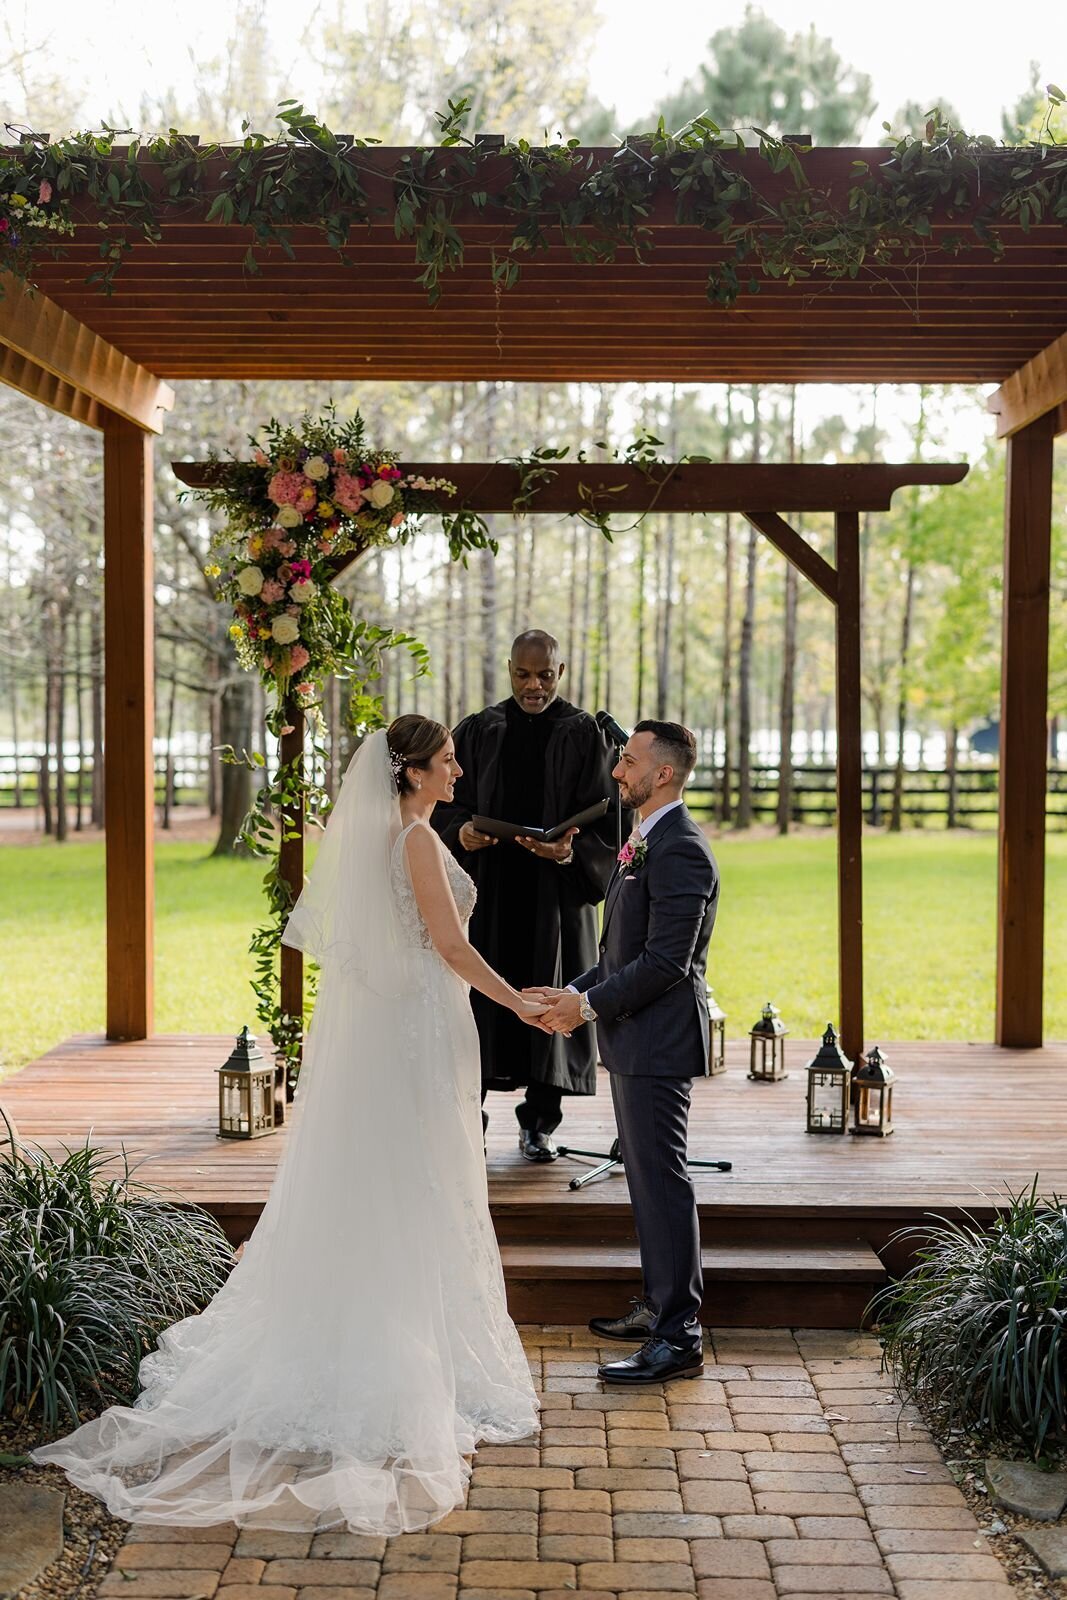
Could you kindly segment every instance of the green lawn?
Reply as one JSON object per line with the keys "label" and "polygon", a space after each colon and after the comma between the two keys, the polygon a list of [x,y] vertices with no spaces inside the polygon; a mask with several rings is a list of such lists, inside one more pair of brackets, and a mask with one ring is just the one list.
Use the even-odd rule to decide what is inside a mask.
{"label": "green lawn", "polygon": [[[990,836],[917,833],[869,837],[864,845],[868,1039],[992,1038],[996,841]],[[835,1016],[834,842],[831,834],[786,839],[726,837],[714,843],[723,876],[722,902],[708,970],[733,1037],[748,1031],[766,997],[775,1000],[794,1035],[811,1037]],[[0,929],[7,979],[0,989],[0,1076],[73,1032],[101,1030],[103,1018],[103,846],[96,844],[9,846],[0,850]],[[260,863],[212,859],[203,844],[161,843],[157,853],[157,1028],[163,1032],[235,1032],[253,1016],[245,945],[259,912]],[[1048,860],[1045,1015],[1048,1038],[1067,1039],[1067,835],[1050,838]]]}

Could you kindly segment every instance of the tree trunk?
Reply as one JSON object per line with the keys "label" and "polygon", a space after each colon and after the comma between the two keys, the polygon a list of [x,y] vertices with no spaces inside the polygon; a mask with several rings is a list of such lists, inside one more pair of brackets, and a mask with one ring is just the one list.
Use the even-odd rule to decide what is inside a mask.
{"label": "tree trunk", "polygon": [[90,712],[92,755],[91,799],[91,823],[94,828],[103,828],[105,824],[104,807],[104,782],[103,707],[102,623],[100,607],[95,606],[90,615]]}
{"label": "tree trunk", "polygon": [[76,611],[73,616],[75,708],[76,720],[77,767],[75,789],[75,832],[82,832],[83,826],[85,749],[84,749],[83,665],[81,614]]}
{"label": "tree trunk", "polygon": [[[750,525],[746,544],[745,593],[739,655],[738,714],[738,804],[735,825],[736,829],[748,829],[752,821],[751,759],[750,748],[752,725],[752,679],[756,591],[757,533]],[[753,410],[753,427],[751,461],[755,464],[759,462],[761,453],[760,414],[760,395],[758,387],[753,384],[751,391]]]}
{"label": "tree trunk", "polygon": [[16,810],[23,806],[23,797],[20,764],[21,757],[18,688],[18,674],[17,670],[12,673],[8,695],[11,725],[13,760],[13,803]]}
{"label": "tree trunk", "polygon": [[[792,747],[795,716],[795,691],[797,644],[798,574],[792,562],[787,561],[785,571],[782,660],[779,707],[779,773],[776,822],[778,834],[788,834],[792,817],[794,782]],[[791,387],[788,458],[791,465],[798,457],[796,437],[796,385]],[[795,524],[798,532],[802,531],[802,518],[796,517]]]}
{"label": "tree trunk", "polygon": [[679,721],[686,726],[688,722],[689,634],[689,580],[686,574],[681,578],[679,605],[680,648],[679,671]]}
{"label": "tree trunk", "polygon": [[589,647],[591,619],[593,545],[594,530],[587,524],[583,523],[585,580],[582,587],[580,633],[580,651],[578,681],[578,705],[584,707],[586,702],[587,674],[589,666],[590,651]]}
{"label": "tree trunk", "polygon": [[46,836],[53,835],[53,804],[51,770],[55,693],[54,689],[55,637],[53,607],[47,607],[44,614],[42,633],[45,651],[43,753],[41,760],[38,788],[42,814],[43,830]]}
{"label": "tree trunk", "polygon": [[889,827],[890,832],[901,832],[903,814],[904,756],[904,744],[907,722],[907,700],[910,639],[914,598],[915,572],[914,564],[909,560],[906,579],[905,600],[900,639],[900,669],[897,711],[897,746]]}
{"label": "tree trunk", "polygon": [[444,631],[442,655],[442,673],[443,719],[446,725],[452,729],[456,724],[454,679],[455,621],[455,583],[454,564],[448,559],[444,573]]}
{"label": "tree trunk", "polygon": [[56,753],[55,832],[57,842],[65,842],[68,835],[68,809],[65,760],[66,690],[68,628],[66,609],[58,609],[56,617],[56,669],[54,674],[55,694],[55,725],[54,729]]}
{"label": "tree trunk", "polygon": [[646,581],[648,546],[648,518],[641,518],[638,530],[637,587],[635,610],[636,644],[635,683],[635,721],[640,722],[643,717],[646,669],[645,613],[646,609]]}
{"label": "tree trunk", "polygon": [[958,809],[958,756],[959,728],[954,722],[948,730],[946,741],[946,773],[947,781],[946,826],[949,830],[959,826]]}
{"label": "tree trunk", "polygon": [[[496,561],[491,549],[485,549],[478,556],[481,585],[481,613],[480,640],[482,652],[482,694],[484,703],[488,705],[495,701],[498,678],[498,602]],[[486,386],[484,440],[487,460],[493,460],[496,452],[498,387],[495,381]]]}
{"label": "tree trunk", "polygon": [[[244,848],[237,843],[243,823],[251,804],[251,771],[242,764],[221,763],[219,834],[212,855],[246,854]],[[252,744],[252,682],[249,674],[242,672],[232,677],[223,690],[220,702],[220,743],[231,746],[239,753],[250,749]]]}
{"label": "tree trunk", "polygon": [[[173,746],[174,726],[177,692],[177,651],[175,647],[172,652],[171,673],[167,705],[164,740],[165,744],[165,764],[162,809],[162,828],[168,832],[171,827],[171,813],[175,798],[175,764]],[[251,749],[251,709],[249,719],[249,734],[247,748]]]}

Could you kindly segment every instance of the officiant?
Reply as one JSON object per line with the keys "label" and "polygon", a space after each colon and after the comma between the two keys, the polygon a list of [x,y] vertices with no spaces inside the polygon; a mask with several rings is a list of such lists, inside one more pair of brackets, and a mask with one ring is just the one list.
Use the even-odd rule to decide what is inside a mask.
{"label": "officiant", "polygon": [[[560,985],[597,962],[598,942],[597,905],[603,900],[616,859],[614,803],[604,817],[550,844],[530,839],[515,842],[492,839],[471,826],[474,814],[536,827],[552,827],[607,797],[614,801],[614,748],[591,715],[560,697],[565,668],[556,638],[541,630],[527,630],[514,639],[508,664],[511,697],[465,718],[453,732],[461,772],[453,804],[437,806],[432,824],[477,884],[478,896],[469,931],[472,944],[495,969],[516,986]],[[521,1155],[534,1162],[553,1161],[559,1153],[552,1137],[562,1118],[562,1097],[595,1093],[596,1049],[594,1028],[577,1029],[570,1038],[534,1030],[472,991],[471,999],[480,1037],[483,1097],[488,1089],[524,1091],[516,1106]]]}

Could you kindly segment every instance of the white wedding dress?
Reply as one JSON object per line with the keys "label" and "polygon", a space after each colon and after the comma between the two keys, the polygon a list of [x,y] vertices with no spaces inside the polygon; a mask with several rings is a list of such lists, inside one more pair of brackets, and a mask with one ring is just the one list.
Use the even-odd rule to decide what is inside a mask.
{"label": "white wedding dress", "polygon": [[[35,1461],[55,1464],[123,1519],[193,1527],[222,1522],[302,1532],[337,1526],[389,1536],[429,1526],[463,1500],[476,1441],[512,1441],[537,1431],[537,1404],[526,1358],[507,1310],[499,1253],[489,1213],[482,1136],[478,1039],[465,985],[437,955],[413,894],[384,734],[376,734],[356,753],[314,869],[285,939],[320,956],[324,966],[289,1143],[260,1220],[232,1274],[203,1313],[169,1327],[140,1367],[142,1390],[133,1407],[114,1406],[70,1435],[33,1452]],[[459,915],[468,920],[476,895],[468,874],[444,851]]]}

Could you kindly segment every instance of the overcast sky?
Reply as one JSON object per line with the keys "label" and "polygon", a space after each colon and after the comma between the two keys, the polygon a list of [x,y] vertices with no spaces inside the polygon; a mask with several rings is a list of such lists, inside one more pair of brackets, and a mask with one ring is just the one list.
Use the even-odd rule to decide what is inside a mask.
{"label": "overcast sky", "polygon": [[[1031,61],[1038,62],[1042,82],[1067,80],[1067,0],[1025,0],[1010,6],[999,0],[966,0],[965,4],[902,3],[891,9],[857,0],[763,0],[761,8],[790,33],[812,26],[832,39],[844,61],[871,75],[879,105],[868,130],[871,140],[904,101],[946,98],[957,107],[968,130],[1000,134],[1000,111],[1027,86]],[[105,107],[134,115],[142,93],[171,84],[187,90],[191,73],[190,58],[217,56],[237,18],[249,16],[248,0],[184,0],[167,6],[135,0],[0,0],[0,12],[15,37],[22,31],[47,43],[48,66],[84,90],[85,119],[97,121]],[[690,75],[712,33],[743,18],[745,0],[599,0],[600,36],[591,58],[592,89],[601,101],[617,107],[622,120],[643,114]],[[281,58],[290,57],[290,93],[316,107],[314,71],[299,44],[309,19],[339,4],[357,16],[360,0],[330,0],[325,8],[309,0],[267,0],[268,26]]]}

